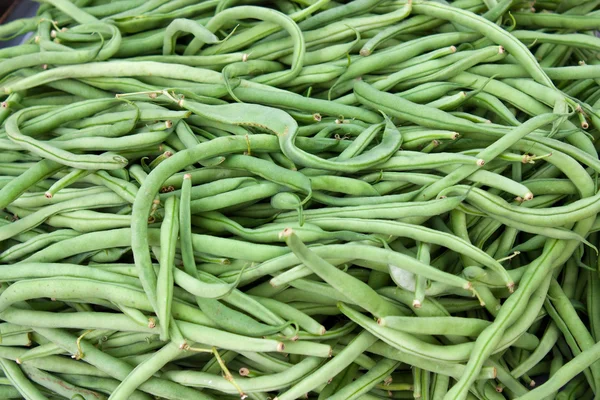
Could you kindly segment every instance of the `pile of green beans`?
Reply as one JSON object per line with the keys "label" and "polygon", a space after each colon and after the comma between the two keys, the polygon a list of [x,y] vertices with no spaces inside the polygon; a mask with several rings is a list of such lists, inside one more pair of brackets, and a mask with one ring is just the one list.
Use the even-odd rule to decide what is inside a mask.
{"label": "pile of green beans", "polygon": [[21,45],[0,50],[0,399],[223,400],[362,399],[483,400],[600,399],[600,190],[600,32],[600,0],[302,0],[250,1],[230,0],[41,0],[36,16],[0,25],[0,41],[30,33]]}

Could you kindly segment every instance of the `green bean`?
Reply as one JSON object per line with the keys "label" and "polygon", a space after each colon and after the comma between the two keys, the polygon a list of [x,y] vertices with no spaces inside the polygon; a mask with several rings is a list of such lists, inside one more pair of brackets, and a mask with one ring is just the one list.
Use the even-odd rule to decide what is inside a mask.
{"label": "green bean", "polygon": [[183,19],[174,19],[167,27],[165,31],[163,50],[163,55],[169,55],[174,53],[174,49],[177,38],[182,33],[192,33],[196,38],[200,38],[205,43],[217,43],[219,40],[214,34],[203,26],[191,20]]}
{"label": "green bean", "polygon": [[375,365],[365,374],[339,390],[332,396],[330,398],[335,400],[344,399],[350,400],[357,398],[368,391],[392,373],[400,364],[398,361],[385,359]]}
{"label": "green bean", "polygon": [[513,14],[517,24],[521,26],[531,26],[557,28],[565,28],[579,30],[593,29],[597,26],[598,18],[596,15],[577,16],[573,15],[568,16],[568,18],[564,18],[560,15],[541,15],[530,13],[524,13],[518,12]]}
{"label": "green bean", "polygon": [[135,15],[131,16],[126,16],[114,18],[114,24],[117,25],[122,32],[130,33],[134,33],[167,25],[173,18],[187,18],[195,15],[198,13],[206,12],[212,9],[215,4],[215,0],[200,4],[195,4],[165,13],[150,13],[146,15],[140,16]]}
{"label": "green bean", "polygon": [[365,74],[379,68],[390,66],[408,59],[424,52],[433,50],[452,45],[459,42],[468,42],[478,37],[478,34],[460,33],[451,33],[445,34],[433,35],[423,40],[411,41],[382,52],[371,55],[352,64],[338,80],[341,81],[354,78]]}
{"label": "green bean", "polygon": [[[173,271],[174,281],[179,286],[188,292],[200,297],[207,298],[219,298],[227,295],[238,285],[238,281],[234,282],[231,284],[208,284],[199,279],[194,278],[182,271],[176,269]],[[239,276],[241,278],[241,272]]]}
{"label": "green bean", "polygon": [[29,379],[50,390],[56,393],[71,397],[78,395],[86,400],[93,399],[106,399],[106,397],[96,392],[81,388],[73,385],[53,375],[26,364],[21,367]]}
{"label": "green bean", "polygon": [[[192,220],[195,225],[209,230],[215,232],[221,232],[226,231],[253,242],[262,243],[276,242],[281,241],[279,234],[283,228],[291,226],[288,224],[266,224],[258,229],[247,229],[227,218],[221,214],[214,212],[208,212],[196,217],[192,217]],[[295,232],[305,241],[310,242],[327,239],[335,239],[348,241],[357,240],[373,240],[373,238],[350,231],[341,231],[327,232],[312,224],[305,224],[301,226],[294,226]]]}
{"label": "green bean", "polygon": [[283,343],[269,339],[259,339],[247,337],[193,324],[187,322],[179,321],[178,324],[183,335],[191,340],[202,342],[206,344],[237,351],[254,351],[283,352],[285,347]]}
{"label": "green bean", "polygon": [[23,193],[28,190],[29,187],[42,180],[52,175],[64,167],[60,164],[50,160],[41,160],[28,169],[23,172],[17,179],[13,179],[11,182],[0,189],[0,208],[4,208]]}
{"label": "green bean", "polygon": [[185,349],[181,349],[178,345],[173,342],[170,342],[154,354],[151,358],[139,364],[119,385],[111,394],[111,398],[118,399],[129,399],[131,395],[137,388],[140,385],[157,372],[166,364],[181,353]]}
{"label": "green bean", "polygon": [[31,229],[43,222],[44,220],[57,213],[68,211],[98,207],[98,208],[114,206],[125,204],[124,199],[113,193],[103,193],[99,194],[71,200],[56,204],[45,208],[31,214],[24,218],[18,220],[11,224],[0,227],[0,238],[7,239],[12,237],[17,234]]}
{"label": "green bean", "polygon": [[25,375],[17,365],[11,361],[4,358],[0,358],[0,365],[4,372],[5,376],[7,376],[11,383],[19,392],[24,398],[38,400],[47,399],[37,388],[33,383],[26,379]]}
{"label": "green bean", "polygon": [[[0,110],[0,240],[0,307],[1,359],[23,361],[19,383],[33,382],[42,397],[70,396],[72,388],[113,398],[232,399],[237,395],[263,400],[269,397],[471,399],[527,396],[536,375],[556,376],[563,390],[544,383],[543,398],[592,398],[599,375],[595,361],[561,375],[562,358],[588,354],[597,332],[594,302],[596,280],[583,270],[596,268],[595,248],[599,227],[597,133],[598,42],[591,27],[600,1],[538,1],[538,14],[510,0],[461,0],[448,5],[426,0],[379,2],[370,0],[255,3],[236,0],[119,2],[104,0],[47,0],[35,17],[1,26],[0,37],[36,31],[25,44],[0,51],[2,106]],[[22,396],[4,376],[0,397]]]}
{"label": "green bean", "polygon": [[[105,354],[82,339],[81,344],[86,360],[93,365],[95,364],[111,376],[118,379],[123,380],[134,368],[123,361]],[[192,389],[187,388],[170,381],[154,377],[152,377],[147,381],[140,385],[140,389],[159,396],[173,399],[177,398],[196,399],[211,399],[212,397]],[[77,352],[76,338],[67,332],[55,329],[38,329],[37,331],[46,338],[51,338],[51,340],[73,354]]]}
{"label": "green bean", "polygon": [[324,326],[323,326],[313,319],[296,309],[286,304],[271,299],[255,296],[256,301],[257,301],[273,311],[274,312],[284,318],[295,321],[304,330],[313,335],[317,335],[321,336],[325,334],[326,330]]}
{"label": "green bean", "polygon": [[[478,159],[476,166],[464,166],[448,175],[443,179],[432,185],[423,191],[418,198],[429,199],[435,192],[440,193],[439,190],[460,180],[476,171],[478,166],[480,167],[489,162],[494,158],[498,156],[500,152],[506,150],[509,146],[532,131],[532,130],[556,120],[558,116],[552,114],[535,117],[515,130],[509,135],[506,135],[501,139],[497,141],[476,156]],[[529,192],[523,195],[525,200],[529,200],[534,196]]]}
{"label": "green bean", "polygon": [[93,22],[97,22],[97,19],[91,15],[79,9],[74,5],[68,1],[60,0],[43,0],[46,2],[51,4],[55,7],[63,12],[81,24]]}
{"label": "green bean", "polygon": [[18,126],[20,119],[27,115],[30,110],[23,110],[16,113],[6,121],[7,132],[10,139],[36,154],[44,156],[51,160],[76,168],[87,169],[93,169],[104,168],[108,169],[121,168],[127,164],[127,160],[121,156],[108,154],[102,156],[86,155],[77,155],[54,147],[48,144],[43,145],[38,141],[22,134]]}
{"label": "green bean", "polygon": [[597,360],[598,345],[596,344],[578,355],[556,371],[551,380],[537,388],[520,397],[524,399],[542,398],[556,391],[565,384]]}
{"label": "green bean", "polygon": [[[240,388],[246,393],[259,392],[266,392],[281,389],[289,385],[313,370],[323,361],[316,357],[307,357],[302,361],[284,371],[269,375],[260,376],[255,378],[245,379],[239,381]],[[237,393],[236,389],[225,378],[212,374],[208,374],[203,372],[191,371],[174,370],[166,373],[166,376],[173,381],[188,385],[195,387],[202,387],[215,389],[225,393]]]}
{"label": "green bean", "polygon": [[[205,146],[215,147],[215,140],[211,142],[180,152],[159,165],[147,178],[143,184],[141,190],[147,190],[145,188],[156,180],[155,175],[165,168],[169,168],[170,164],[176,163],[181,156],[186,157],[186,152],[193,152],[198,150],[203,151]],[[142,282],[145,288],[150,293],[155,293],[155,285],[156,279],[153,271],[148,271],[142,274]],[[143,209],[145,209],[144,214],[150,211],[150,204],[146,207],[146,205],[139,205],[138,202],[142,198],[138,196],[134,205],[134,216],[138,214]],[[138,238],[143,241],[147,241],[145,234],[141,236],[134,235],[132,239],[134,242]],[[137,242],[133,243],[134,253],[138,252],[142,249]],[[223,145],[228,142],[231,146],[232,138],[222,138]],[[141,227],[134,222],[134,229],[141,229],[145,231],[147,227],[143,226]],[[155,295],[151,295],[150,300],[153,305],[157,302]],[[158,187],[162,184],[166,178],[158,178]],[[242,150],[248,146],[245,140],[239,142],[243,146]],[[222,149],[218,148],[216,154],[221,154]],[[138,255],[136,255],[136,265],[140,265],[140,269],[142,264],[137,264]],[[206,158],[208,156],[205,152],[201,157]],[[146,224],[146,216],[144,216],[144,225]],[[189,160],[185,159],[186,165]],[[250,142],[252,142],[252,138],[249,138]],[[255,148],[259,143],[255,143]],[[147,245],[145,251],[147,253]]]}
{"label": "green bean", "polygon": [[393,329],[416,334],[445,335],[449,334],[453,335],[476,336],[490,324],[488,321],[469,318],[453,317],[417,317],[390,316],[384,317],[378,320],[378,324],[382,326],[387,326]]}
{"label": "green bean", "polygon": [[[106,393],[111,393],[119,385],[119,381],[110,378],[94,377],[86,377],[85,375],[69,374],[61,374],[61,377],[70,382],[79,386],[84,387]],[[129,396],[133,400],[150,400],[151,396],[137,390]]]}
{"label": "green bean", "polygon": [[[190,175],[184,176],[184,182],[181,199],[180,214],[181,247],[185,271],[191,275],[188,275],[181,271],[175,270],[174,278],[178,285],[199,296],[204,298],[201,300],[197,298],[198,305],[210,315],[214,310],[217,322],[220,326],[231,329],[231,324],[227,322],[226,315],[231,314],[231,317],[248,321],[248,325],[254,326],[254,329],[261,330],[266,333],[274,328],[264,327],[243,315],[229,310],[218,302],[214,300],[207,300],[203,297],[220,297],[230,293],[239,282],[240,274],[237,280],[231,285],[215,284],[206,284],[198,279],[198,274],[193,253],[193,244],[191,236],[191,229],[189,213],[189,194],[191,183]],[[216,317],[221,312],[221,317]]]}
{"label": "green bean", "polygon": [[255,157],[244,156],[240,155],[233,155],[226,158],[226,160],[218,165],[226,168],[237,169],[242,169],[262,177],[272,182],[288,187],[293,190],[298,190],[304,192],[310,197],[312,189],[311,181],[306,177],[300,173],[295,171],[291,171]]}
{"label": "green bean", "polygon": [[537,62],[525,46],[520,42],[493,23],[471,13],[455,8],[426,1],[420,1],[413,4],[413,9],[415,13],[422,13],[426,15],[454,21],[470,28],[478,31],[493,41],[503,46],[521,62],[535,80],[551,88],[554,87],[553,83],[541,70]]}
{"label": "green bean", "polygon": [[[377,354],[384,355],[388,358],[403,362],[409,361],[413,365],[417,365],[421,368],[453,377],[459,377],[464,370],[464,365],[453,363],[447,363],[439,360],[432,362],[427,359],[409,355],[398,350],[380,341],[372,345],[367,351]],[[479,379],[495,379],[496,372],[492,368],[488,368],[480,374]],[[341,341],[346,342],[352,337],[348,336]]]}
{"label": "green bean", "polygon": [[[387,343],[405,352],[422,357],[428,358],[432,360],[441,360],[449,362],[455,362],[469,359],[469,355],[473,347],[473,342],[464,343],[447,346],[439,346],[422,341],[409,334],[396,330],[383,327],[365,317],[365,316],[339,303],[338,305],[344,314]],[[515,332],[511,332],[498,347],[503,348],[507,347],[515,342],[518,337]],[[537,343],[533,342],[533,348]]]}
{"label": "green bean", "polygon": [[78,211],[74,211],[52,216],[46,220],[47,224],[53,227],[60,228],[69,228],[81,232],[91,232],[99,230],[106,230],[126,227],[130,225],[130,216],[126,215],[109,214],[102,212],[97,212],[89,210],[82,210]]}
{"label": "green bean", "polygon": [[[414,203],[399,202],[369,205],[365,206],[333,207],[325,209],[313,209],[302,212],[306,220],[311,220],[327,216],[342,218],[367,218],[378,219],[382,218],[389,219],[405,218],[411,216],[430,216],[442,214],[456,207],[461,202],[454,198],[440,199]],[[289,213],[283,213],[278,216],[276,221],[281,222],[288,222],[296,216]]]}
{"label": "green bean", "polygon": [[305,247],[298,237],[294,234],[292,229],[285,229],[282,234],[289,246],[303,263],[322,278],[342,292],[347,291],[353,296],[352,301],[357,304],[368,310],[373,314],[377,316],[397,314],[397,310],[388,303],[380,299],[370,287],[355,280],[325,261]]}
{"label": "green bean", "polygon": [[[508,313],[509,308],[506,308],[506,302],[500,311],[500,312],[496,318],[496,322],[491,325],[482,332],[476,342],[474,351],[481,351],[479,347],[483,344],[483,348],[486,348],[486,352],[494,351],[488,348],[499,342],[500,338],[497,332],[504,333],[503,324],[509,314],[517,310],[522,309],[523,306],[513,309]],[[546,266],[552,262],[543,256],[542,258],[534,264],[537,268],[529,269],[522,279],[522,282],[516,292],[506,301],[512,303],[517,302],[522,295],[528,297],[533,289],[534,288],[527,284],[532,277],[530,272]],[[472,375],[461,378],[458,385],[454,386],[448,394],[447,396],[459,394],[463,392],[464,382],[468,381],[472,382],[474,379]],[[560,250],[563,247],[556,241],[551,241],[546,247],[544,255],[547,257],[548,252],[553,252],[557,245]],[[480,358],[477,361],[472,358],[467,366],[472,372],[480,369],[474,366],[482,362]],[[488,336],[495,339],[492,342],[488,341]],[[482,354],[480,353],[474,352],[474,354]],[[496,328],[500,325],[500,329]],[[463,393],[459,396],[464,396]],[[485,338],[485,343],[483,338]]]}
{"label": "green bean", "polygon": [[[569,301],[569,305],[565,303],[566,295],[555,280],[553,280],[550,285],[549,295],[551,295],[554,299],[553,303],[561,317],[564,321],[570,331],[572,332],[575,339],[582,350],[586,350],[592,346],[594,342],[592,336],[577,316]],[[594,385],[597,385],[598,368],[600,364],[597,364],[590,367],[591,372],[594,378]]]}
{"label": "green bean", "polygon": [[359,355],[369,348],[377,339],[367,332],[361,332],[353,341],[349,343],[347,347],[321,368],[309,375],[286,391],[276,397],[277,400],[294,399],[302,394],[315,388],[337,374],[351,363]]}
{"label": "green bean", "polygon": [[14,261],[49,245],[56,242],[60,242],[62,240],[74,237],[78,235],[78,233],[72,230],[57,230],[57,231],[45,234],[39,235],[21,244],[12,246],[1,253],[0,254],[0,261]]}
{"label": "green bean", "polygon": [[509,288],[513,286],[512,280],[500,264],[473,246],[457,237],[427,228],[399,222],[358,219],[319,218],[312,221],[313,223],[326,229],[330,229],[336,223],[344,225],[358,231],[370,232],[405,237],[447,247],[457,252],[465,255],[476,261],[481,263],[498,272],[504,276]]}
{"label": "green bean", "polygon": [[428,76],[409,76],[411,79],[398,85],[398,81],[394,82],[396,87],[414,86],[414,85],[438,80],[447,79],[483,61],[494,61],[505,57],[504,47],[500,47],[492,46],[484,49],[474,50],[471,55],[468,52],[458,53],[439,60],[441,61],[445,59],[450,60],[454,58],[458,58],[458,61],[456,61],[450,65],[443,65]]}
{"label": "green bean", "polygon": [[9,399],[20,399],[23,397],[22,396],[16,388],[12,386],[8,385],[1,385],[0,388],[1,393],[4,398]]}
{"label": "green bean", "polygon": [[[0,76],[4,77],[8,74],[21,68],[34,67],[39,65],[48,64],[64,65],[75,64],[82,64],[94,60],[100,53],[103,45],[101,42],[99,45],[88,49],[67,52],[61,51],[54,51],[39,52],[14,56],[1,62],[0,63]],[[119,31],[115,29],[117,33]]]}
{"label": "green bean", "polygon": [[169,325],[171,318],[171,306],[173,297],[174,273],[174,261],[177,239],[179,231],[179,221],[178,216],[179,200],[175,197],[170,197],[165,204],[165,215],[161,230],[160,240],[161,244],[161,248],[160,267],[158,275],[157,295],[160,299],[159,306],[157,310],[158,316],[161,323],[161,340],[165,340],[169,338]]}
{"label": "green bean", "polygon": [[[582,199],[565,206],[553,207],[550,213],[543,209],[529,208],[512,206],[508,203],[497,201],[501,198],[496,198],[478,189],[458,185],[441,192],[441,196],[454,193],[465,195],[468,200],[476,204],[478,208],[484,209],[494,215],[496,214],[537,226],[561,226],[567,223],[581,220],[597,214],[600,209],[596,210],[592,205],[597,203],[596,197],[597,195]],[[488,201],[493,202],[495,206],[493,212],[490,209]],[[519,208],[518,212],[514,209]],[[469,190],[468,194],[465,192]]]}
{"label": "green bean", "polygon": [[[229,308],[217,300],[208,298],[195,298],[201,310],[219,326],[231,332],[257,337],[273,334],[282,331],[287,334],[291,322],[286,322],[275,314],[250,297],[234,290],[225,297],[225,300],[241,310],[270,324],[277,325],[274,326],[261,323],[241,312]],[[204,274],[205,279],[210,282],[222,282],[222,281],[207,274]],[[235,284],[239,281],[241,274],[239,274]]]}

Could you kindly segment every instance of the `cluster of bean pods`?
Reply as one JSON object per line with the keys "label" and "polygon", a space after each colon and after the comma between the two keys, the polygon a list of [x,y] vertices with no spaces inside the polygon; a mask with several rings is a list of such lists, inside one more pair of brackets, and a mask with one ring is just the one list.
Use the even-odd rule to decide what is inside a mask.
{"label": "cluster of bean pods", "polygon": [[20,46],[0,48],[0,399],[208,400],[213,399],[362,399],[483,400],[592,399],[600,397],[600,278],[599,274],[600,68],[600,0],[350,0],[278,0],[271,2],[232,0],[42,0],[36,16],[0,25],[0,39],[27,35]]}

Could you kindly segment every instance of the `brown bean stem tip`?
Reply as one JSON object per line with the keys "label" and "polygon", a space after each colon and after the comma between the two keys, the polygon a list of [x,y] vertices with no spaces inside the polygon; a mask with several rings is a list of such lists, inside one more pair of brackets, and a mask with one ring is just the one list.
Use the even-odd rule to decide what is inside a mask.
{"label": "brown bean stem tip", "polygon": [[285,239],[285,238],[289,238],[293,233],[293,229],[291,228],[285,228],[284,230],[280,232],[279,237]]}

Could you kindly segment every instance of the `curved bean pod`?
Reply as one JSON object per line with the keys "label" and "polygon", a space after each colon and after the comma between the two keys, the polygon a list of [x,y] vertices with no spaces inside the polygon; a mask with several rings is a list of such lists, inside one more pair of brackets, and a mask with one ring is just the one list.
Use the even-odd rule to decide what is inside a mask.
{"label": "curved bean pod", "polygon": [[48,144],[43,144],[37,140],[22,134],[19,128],[19,123],[21,119],[26,117],[30,110],[27,109],[17,112],[6,121],[7,136],[14,142],[19,144],[25,148],[50,160],[79,169],[119,169],[127,165],[128,160],[121,156],[108,154],[104,155],[78,155],[59,149]]}

